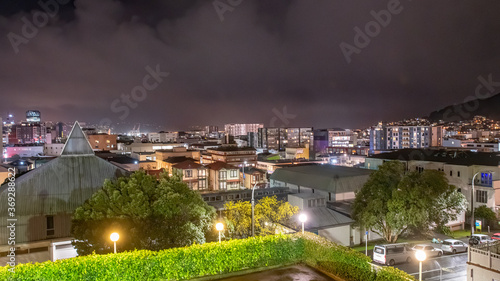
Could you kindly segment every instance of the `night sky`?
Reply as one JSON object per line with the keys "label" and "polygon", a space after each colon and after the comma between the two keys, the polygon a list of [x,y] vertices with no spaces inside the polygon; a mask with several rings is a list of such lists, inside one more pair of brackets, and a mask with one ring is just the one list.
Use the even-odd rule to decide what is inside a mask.
{"label": "night sky", "polygon": [[[500,81],[500,18],[500,1],[430,1],[355,1],[285,1],[219,0],[219,14],[211,1],[135,1],[79,0],[57,6],[57,12],[48,16],[36,11],[44,11],[37,1],[4,0],[0,5],[0,113],[3,117],[10,112],[20,116],[28,109],[41,110],[43,120],[70,121],[106,122],[157,123],[168,129],[184,129],[188,126],[240,122],[273,125],[356,128],[373,125],[382,119],[387,121],[428,115],[432,111],[454,103],[460,103],[473,94],[478,83],[478,76],[492,76],[493,81]],[[362,30],[371,22],[371,37],[357,48],[354,40],[357,26]],[[340,46],[342,42],[357,49],[348,62]],[[142,94],[128,105],[121,99],[122,95],[130,95],[132,91]],[[378,12],[385,26],[373,25],[374,15],[371,11]],[[161,72],[156,80],[146,75],[157,68]],[[282,119],[284,106],[291,119]],[[35,20],[42,27],[28,28]]]}

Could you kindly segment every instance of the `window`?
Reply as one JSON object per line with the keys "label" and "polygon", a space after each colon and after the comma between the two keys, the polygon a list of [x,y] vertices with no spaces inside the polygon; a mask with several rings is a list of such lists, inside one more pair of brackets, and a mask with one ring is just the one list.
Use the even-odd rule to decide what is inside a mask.
{"label": "window", "polygon": [[219,173],[219,177],[222,181],[223,180],[227,179],[227,172],[225,171],[220,171]]}
{"label": "window", "polygon": [[233,177],[237,177],[237,170],[231,170],[230,172],[230,176]]}
{"label": "window", "polygon": [[205,189],[206,187],[206,180],[200,180],[198,185],[199,189]]}
{"label": "window", "polygon": [[47,232],[47,236],[51,236],[55,234],[54,227],[54,217],[52,216],[46,216],[46,222]]}
{"label": "window", "polygon": [[190,178],[192,177],[192,170],[185,170],[185,177]]}
{"label": "window", "polygon": [[481,173],[481,184],[487,186],[492,186],[492,174],[490,173]]}
{"label": "window", "polygon": [[198,173],[199,177],[205,177],[206,175],[206,170],[202,169],[198,171]]}
{"label": "window", "polygon": [[481,203],[487,203],[487,191],[480,190],[476,190],[476,202]]}
{"label": "window", "polygon": [[329,192],[329,201],[333,200],[332,199],[331,192]]}
{"label": "window", "polygon": [[450,177],[451,175],[452,177],[453,173],[450,169]]}
{"label": "window", "polygon": [[457,177],[460,177],[460,171],[457,172]]}
{"label": "window", "polygon": [[226,182],[220,182],[219,185],[219,189],[222,190],[226,190],[227,188]]}

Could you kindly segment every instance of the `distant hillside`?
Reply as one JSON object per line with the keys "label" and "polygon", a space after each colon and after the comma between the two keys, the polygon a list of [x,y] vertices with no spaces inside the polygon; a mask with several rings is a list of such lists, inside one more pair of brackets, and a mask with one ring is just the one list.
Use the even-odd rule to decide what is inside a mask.
{"label": "distant hillside", "polygon": [[479,115],[484,116],[490,119],[496,120],[500,120],[500,94],[497,94],[485,99],[479,99],[471,101],[467,103],[463,103],[455,105],[448,106],[440,110],[430,113],[429,118],[427,118],[431,121],[436,121],[440,120],[449,121],[456,121],[472,119],[475,115]]}

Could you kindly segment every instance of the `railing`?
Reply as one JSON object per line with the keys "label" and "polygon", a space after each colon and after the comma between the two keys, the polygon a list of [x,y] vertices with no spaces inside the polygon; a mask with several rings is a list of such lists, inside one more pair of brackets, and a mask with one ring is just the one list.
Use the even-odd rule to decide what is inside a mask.
{"label": "railing", "polygon": [[495,242],[491,243],[481,244],[480,245],[469,247],[468,256],[468,262],[472,264],[476,264],[491,269],[496,269],[500,268],[500,242]]}

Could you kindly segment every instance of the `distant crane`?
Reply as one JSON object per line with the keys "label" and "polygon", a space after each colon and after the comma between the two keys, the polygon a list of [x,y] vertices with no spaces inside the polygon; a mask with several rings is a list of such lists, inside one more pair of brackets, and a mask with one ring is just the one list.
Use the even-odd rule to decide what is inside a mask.
{"label": "distant crane", "polygon": [[134,127],[130,133],[132,136],[138,136],[142,135],[140,133],[140,123],[136,125],[134,125]]}

